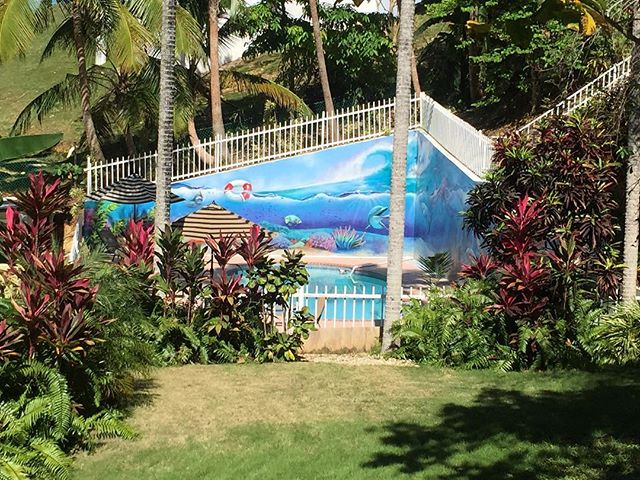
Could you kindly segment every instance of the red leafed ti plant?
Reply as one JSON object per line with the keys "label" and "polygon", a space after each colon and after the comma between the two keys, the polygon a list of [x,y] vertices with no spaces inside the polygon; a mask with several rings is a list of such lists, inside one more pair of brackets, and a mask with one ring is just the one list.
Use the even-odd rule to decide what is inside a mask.
{"label": "red leafed ti plant", "polygon": [[618,164],[615,143],[603,126],[587,118],[553,119],[530,135],[509,134],[496,142],[492,170],[486,174],[486,182],[479,183],[468,195],[465,225],[482,240],[486,252],[463,269],[463,276],[481,279],[492,283],[496,300],[494,308],[504,315],[512,345],[526,355],[526,363],[544,365],[544,352],[559,351],[566,345],[575,345],[578,320],[575,315],[579,301],[600,303],[616,299],[620,274],[616,238],[616,220],[614,216],[617,206],[614,194]]}
{"label": "red leafed ti plant", "polygon": [[153,225],[146,226],[142,220],[136,222],[132,219],[130,219],[124,235],[120,240],[120,248],[119,252],[121,264],[126,267],[135,266],[150,268],[149,269],[153,267],[154,251]]}
{"label": "red leafed ti plant", "polygon": [[[26,192],[16,196],[16,207],[7,209],[6,223],[0,227],[0,249],[9,266],[7,283],[17,283],[18,287],[11,299],[15,315],[0,322],[0,357],[22,354],[26,357],[74,363],[96,342],[94,329],[87,320],[97,294],[97,287],[92,287],[81,265],[67,262],[62,251],[55,246],[52,216],[65,207],[67,194],[57,179],[50,182],[41,174],[30,176],[30,187]],[[92,325],[103,323],[98,318]]]}

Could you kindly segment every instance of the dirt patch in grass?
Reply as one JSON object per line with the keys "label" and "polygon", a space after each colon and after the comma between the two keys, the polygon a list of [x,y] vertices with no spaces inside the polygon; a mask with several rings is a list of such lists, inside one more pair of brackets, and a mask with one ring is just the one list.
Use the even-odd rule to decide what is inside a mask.
{"label": "dirt patch in grass", "polygon": [[417,367],[418,365],[410,361],[392,358],[387,358],[382,356],[365,354],[304,354],[304,361],[312,363],[327,363],[357,366],[366,365],[377,365],[396,366]]}
{"label": "dirt patch in grass", "polygon": [[[258,423],[284,424],[305,423],[334,419],[359,417],[371,419],[378,418],[381,413],[405,409],[416,395],[426,396],[429,388],[404,375],[407,369],[394,366],[384,367],[369,364],[297,363],[298,364],[190,366],[160,369],[156,372],[139,399],[140,406],[133,408],[130,423],[142,434],[135,448],[182,443],[188,440],[224,439],[230,429],[247,424]],[[123,442],[115,441],[108,444],[106,449]],[[387,406],[389,398],[393,400],[391,411]]]}

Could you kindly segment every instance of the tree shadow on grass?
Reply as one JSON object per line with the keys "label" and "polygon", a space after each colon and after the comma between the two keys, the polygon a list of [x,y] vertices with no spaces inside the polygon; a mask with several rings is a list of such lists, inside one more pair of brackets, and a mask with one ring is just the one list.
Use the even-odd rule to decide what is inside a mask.
{"label": "tree shadow on grass", "polygon": [[135,408],[153,405],[152,404],[159,395],[155,392],[158,388],[158,384],[155,379],[148,377],[138,378],[134,381],[134,390],[132,395],[127,396],[120,408],[129,416]]}
{"label": "tree shadow on grass", "polygon": [[432,425],[413,423],[390,423],[382,427],[381,440],[383,448],[362,467],[375,468],[394,466],[401,472],[426,478],[443,480],[566,479],[576,480],[607,479],[623,480],[640,479],[640,382],[622,379],[613,383],[598,383],[568,392],[545,391],[528,394],[521,391],[492,388],[483,389],[470,405],[447,404],[439,412],[439,423]]}

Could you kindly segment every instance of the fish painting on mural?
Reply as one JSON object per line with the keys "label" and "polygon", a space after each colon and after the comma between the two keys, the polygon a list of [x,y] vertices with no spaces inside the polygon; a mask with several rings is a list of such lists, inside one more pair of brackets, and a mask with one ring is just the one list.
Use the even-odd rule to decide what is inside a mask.
{"label": "fish painting on mural", "polygon": [[303,221],[296,215],[291,214],[284,217],[284,223],[289,227],[300,225]]}

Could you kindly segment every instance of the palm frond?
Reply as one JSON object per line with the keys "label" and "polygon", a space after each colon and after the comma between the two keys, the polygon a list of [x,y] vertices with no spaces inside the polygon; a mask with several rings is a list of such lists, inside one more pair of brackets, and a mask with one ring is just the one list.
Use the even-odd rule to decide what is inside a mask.
{"label": "palm frond", "polygon": [[[41,122],[43,118],[56,108],[67,108],[78,104],[80,92],[78,75],[68,73],[64,79],[39,95],[25,106],[18,116],[12,128],[11,133],[13,135],[24,133],[36,122]],[[99,85],[103,78],[106,68],[95,65],[88,70],[89,79],[90,83]]]}
{"label": "palm frond", "polygon": [[108,55],[111,61],[121,70],[125,72],[133,72],[141,70],[146,64],[148,57],[146,49],[153,43],[153,37],[151,33],[132,13],[125,5],[118,1],[117,6],[118,10],[113,29],[109,32],[107,41],[108,47]]}
{"label": "palm frond", "polygon": [[71,17],[68,17],[63,20],[53,32],[49,38],[41,56],[41,61],[43,61],[51,56],[56,51],[74,51],[73,34],[73,26]]}
{"label": "palm frond", "polygon": [[[203,34],[200,25],[190,12],[178,4],[176,7],[176,53],[179,55],[185,55],[201,59],[205,58],[205,53],[202,46],[203,42]],[[161,0],[126,0],[125,4],[134,16],[140,20],[147,30],[156,34],[156,41],[158,41],[161,28],[161,24],[162,4]]]}
{"label": "palm frond", "polygon": [[230,69],[225,69],[220,72],[222,81],[224,86],[228,87],[232,85],[240,91],[247,92],[253,94],[261,94],[270,99],[283,108],[296,112],[301,116],[311,115],[311,111],[301,98],[287,88],[262,77]]}
{"label": "palm frond", "polygon": [[193,16],[185,9],[178,5],[176,8],[176,54],[189,56],[199,60],[207,58],[203,48],[203,34],[200,26]]}
{"label": "palm frond", "polygon": [[30,0],[4,0],[0,5],[0,63],[4,62],[16,56],[23,55],[31,46],[37,30],[38,16],[36,4]]}

